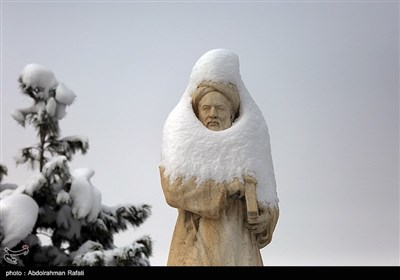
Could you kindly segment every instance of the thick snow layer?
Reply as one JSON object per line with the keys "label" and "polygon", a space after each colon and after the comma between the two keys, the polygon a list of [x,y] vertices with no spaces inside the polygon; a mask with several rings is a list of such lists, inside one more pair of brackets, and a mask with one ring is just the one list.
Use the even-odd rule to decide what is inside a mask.
{"label": "thick snow layer", "polygon": [[[257,197],[259,202],[274,207],[278,202],[276,191],[276,185],[271,154],[269,133],[266,122],[260,110],[248,92],[240,76],[238,56],[230,50],[216,49],[208,52],[201,57],[194,66],[190,78],[189,84],[180,101],[169,115],[164,125],[162,149],[161,166],[165,168],[166,175],[170,175],[170,180],[174,181],[179,175],[187,179],[195,176],[199,183],[212,179],[218,182],[228,182],[236,178],[242,178],[246,175],[254,176],[257,180]],[[230,128],[222,131],[213,131],[208,129],[198,120],[193,111],[191,101],[192,94],[201,82],[210,81],[235,84],[238,88],[241,102],[239,116]]]}
{"label": "thick snow layer", "polygon": [[42,113],[45,109],[49,116],[53,117],[60,120],[66,115],[66,106],[71,105],[76,97],[74,92],[62,83],[58,83],[52,71],[51,71],[43,66],[36,64],[28,64],[23,70],[20,77],[21,79],[22,85],[24,92],[28,87],[33,89],[30,93],[40,98],[41,101],[36,103],[29,111],[25,109],[16,110],[12,112],[12,116],[16,121],[22,125],[24,125],[27,113],[37,113],[39,117],[38,120],[40,123],[43,113]]}
{"label": "thick snow layer", "polygon": [[32,113],[37,112],[37,108],[34,106],[30,106],[30,107],[19,109],[12,111],[11,115],[20,125],[24,126],[26,118],[26,116],[30,113]]}
{"label": "thick snow layer", "polygon": [[46,110],[47,112],[50,116],[54,116],[54,115],[56,111],[57,104],[54,98],[52,96],[47,102],[46,106]]}
{"label": "thick snow layer", "polygon": [[56,87],[58,83],[54,74],[52,71],[41,65],[37,64],[27,64],[24,68],[21,74],[21,78],[23,83],[28,87],[32,87],[34,89],[38,88],[41,91],[37,94],[43,95],[41,97],[48,100],[49,94],[49,90]]}
{"label": "thick snow layer", "polygon": [[15,120],[21,125],[24,125],[25,123],[25,117],[23,113],[22,114],[21,110],[17,109],[12,111],[11,115],[14,119]]}
{"label": "thick snow layer", "polygon": [[87,168],[81,168],[76,170],[72,173],[73,179],[70,191],[70,195],[72,199],[72,212],[75,217],[79,219],[84,218],[89,222],[93,222],[96,220],[99,213],[101,209],[101,195],[99,191],[94,187],[90,181],[90,179],[94,174],[94,170]]}
{"label": "thick snow layer", "polygon": [[57,204],[69,204],[71,201],[70,195],[66,192],[64,190],[60,190],[57,195],[57,196],[56,200]]}
{"label": "thick snow layer", "polygon": [[74,92],[63,84],[64,83],[61,83],[57,86],[55,96],[56,101],[65,105],[71,105],[73,102],[76,96]]}
{"label": "thick snow layer", "polygon": [[65,170],[68,171],[67,160],[68,159],[64,156],[57,156],[49,161],[43,166],[43,170],[42,172],[46,177],[50,177],[54,172],[54,171],[57,167]]}
{"label": "thick snow layer", "polygon": [[5,189],[7,190],[2,190],[4,191],[0,192],[0,200],[4,199],[6,197],[14,193],[15,190],[11,189]]}
{"label": "thick snow layer", "polygon": [[60,120],[66,115],[66,105],[61,103],[58,103],[56,109],[55,113],[55,117]]}
{"label": "thick snow layer", "polygon": [[12,248],[15,246],[30,233],[34,226],[36,222],[39,208],[36,202],[32,198],[27,195],[18,193],[14,193],[2,199],[0,203],[0,208],[1,218],[0,222],[1,228],[3,232],[4,238],[1,245],[4,247]]}
{"label": "thick snow layer", "polygon": [[28,194],[29,195],[33,195],[33,193],[41,188],[46,184],[46,178],[42,175],[44,174],[33,174],[26,183],[17,189],[17,191],[22,192],[20,193],[24,192]]}

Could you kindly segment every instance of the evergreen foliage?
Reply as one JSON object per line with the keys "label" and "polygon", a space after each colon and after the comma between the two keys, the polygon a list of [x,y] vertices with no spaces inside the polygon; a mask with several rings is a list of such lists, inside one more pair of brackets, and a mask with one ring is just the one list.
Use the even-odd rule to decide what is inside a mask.
{"label": "evergreen foliage", "polygon": [[[15,110],[12,114],[13,118],[24,127],[28,124],[33,126],[37,133],[38,142],[31,146],[22,148],[16,158],[17,164],[25,164],[37,172],[29,181],[15,189],[8,188],[4,183],[0,189],[1,199],[5,199],[9,195],[16,193],[25,194],[31,197],[37,204],[39,208],[36,222],[32,230],[10,250],[20,250],[23,245],[29,245],[29,254],[16,256],[19,265],[42,265],[46,266],[75,265],[93,266],[97,265],[128,266],[147,266],[152,252],[152,242],[149,236],[145,236],[124,247],[115,247],[114,242],[114,235],[125,230],[130,226],[138,227],[151,215],[151,207],[145,204],[141,205],[135,205],[127,204],[110,207],[101,204],[101,193],[90,183],[90,178],[95,173],[89,169],[77,172],[70,172],[68,164],[77,152],[86,153],[89,148],[89,142],[85,136],[73,136],[61,137],[59,122],[65,115],[66,107],[72,104],[75,94],[63,84],[57,82],[54,75],[51,71],[40,65],[31,64],[26,66],[18,80],[22,93],[32,99],[33,103],[31,107]],[[1,241],[5,240],[4,222],[2,217],[0,224],[0,249],[2,253],[0,261],[1,265],[11,265],[3,259],[4,249],[8,246]],[[39,235],[47,235],[51,240],[51,244],[44,246]],[[0,164],[0,184],[8,169]],[[8,193],[3,192],[8,189]]]}

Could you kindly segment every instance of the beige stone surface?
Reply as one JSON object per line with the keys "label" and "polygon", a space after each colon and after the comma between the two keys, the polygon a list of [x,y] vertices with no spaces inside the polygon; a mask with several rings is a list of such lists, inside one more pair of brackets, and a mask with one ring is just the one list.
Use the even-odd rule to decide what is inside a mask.
{"label": "beige stone surface", "polygon": [[246,200],[244,194],[245,186],[237,179],[227,183],[216,183],[212,179],[197,185],[195,178],[184,181],[181,177],[170,183],[169,177],[164,175],[164,169],[160,167],[161,182],[166,201],[170,206],[178,209],[178,216],[174,231],[169,254],[168,265],[173,266],[262,266],[263,262],[259,251],[270,242],[279,216],[279,209],[275,207],[271,208],[258,206],[259,215],[251,224],[247,220]]}

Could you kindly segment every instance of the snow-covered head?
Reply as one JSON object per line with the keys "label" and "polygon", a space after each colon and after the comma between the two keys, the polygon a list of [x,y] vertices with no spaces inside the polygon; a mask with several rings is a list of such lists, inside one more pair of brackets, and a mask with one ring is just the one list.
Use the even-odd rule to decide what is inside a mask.
{"label": "snow-covered head", "polygon": [[[165,175],[170,177],[171,182],[181,176],[185,179],[196,178],[199,184],[207,180],[213,180],[217,182],[229,182],[236,178],[243,180],[243,176],[254,176],[257,180],[257,196],[259,202],[268,206],[275,206],[278,202],[275,179],[272,161],[268,129],[264,117],[247,90],[240,76],[238,56],[234,52],[224,49],[215,49],[206,53],[197,61],[192,70],[189,84],[180,101],[169,115],[164,125],[163,136],[161,165],[165,170]],[[219,131],[208,130],[197,117],[193,109],[193,101],[192,97],[196,97],[196,92],[201,83],[210,82],[236,86],[240,100],[238,116],[229,128]]]}

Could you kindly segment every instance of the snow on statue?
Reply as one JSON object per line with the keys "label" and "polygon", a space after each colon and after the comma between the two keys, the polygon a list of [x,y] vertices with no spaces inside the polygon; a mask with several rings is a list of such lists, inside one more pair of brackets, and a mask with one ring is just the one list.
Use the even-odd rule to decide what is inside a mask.
{"label": "snow on statue", "polygon": [[230,50],[216,49],[205,53],[193,67],[189,84],[180,101],[167,118],[163,132],[162,155],[160,166],[161,183],[167,203],[171,206],[177,208],[179,213],[172,240],[169,254],[168,265],[264,265],[259,250],[270,243],[279,215],[278,201],[270,147],[268,128],[261,112],[246,89],[239,72],[239,61],[237,55]]}

